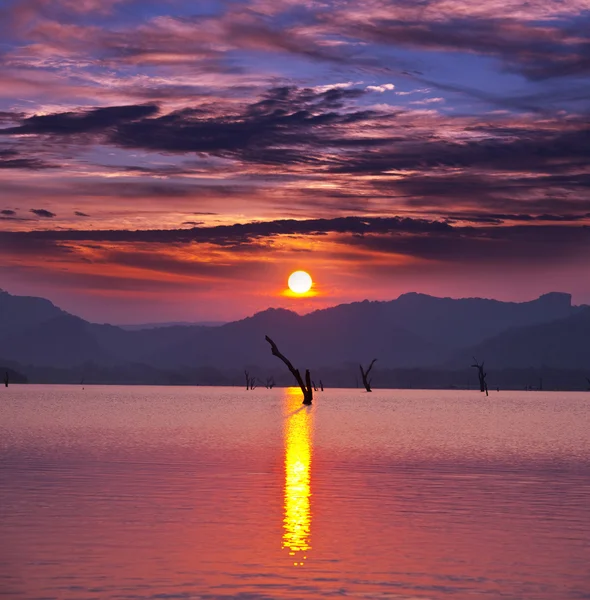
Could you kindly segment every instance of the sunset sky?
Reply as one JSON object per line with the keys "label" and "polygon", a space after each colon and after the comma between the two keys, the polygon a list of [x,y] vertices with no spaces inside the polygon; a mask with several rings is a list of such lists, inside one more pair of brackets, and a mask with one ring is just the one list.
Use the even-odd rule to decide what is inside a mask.
{"label": "sunset sky", "polygon": [[[577,304],[590,301],[590,0],[487,0],[198,0],[1,0],[0,5],[0,287],[12,293],[45,296],[66,310],[94,321],[115,323],[226,320],[243,317],[273,305],[304,311],[365,298],[390,299],[410,290],[455,297],[480,296],[523,301],[552,290],[571,291]],[[285,293],[288,274],[300,268],[310,272],[316,282],[311,295],[299,299]]]}

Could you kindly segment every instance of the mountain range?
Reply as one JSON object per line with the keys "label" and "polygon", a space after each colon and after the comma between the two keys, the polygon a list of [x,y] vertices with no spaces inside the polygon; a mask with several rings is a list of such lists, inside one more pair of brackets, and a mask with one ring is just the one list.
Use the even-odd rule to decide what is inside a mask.
{"label": "mountain range", "polygon": [[533,301],[518,303],[476,298],[459,299],[441,298],[410,292],[390,301],[367,301],[345,304],[302,315],[283,309],[269,309],[241,320],[217,326],[176,325],[137,329],[91,323],[58,308],[46,299],[16,296],[0,291],[0,365],[28,375],[30,380],[70,380],[90,374],[96,382],[110,380],[152,383],[156,374],[167,374],[164,382],[194,382],[197,373],[208,373],[203,382],[210,380],[212,372],[236,379],[246,369],[260,374],[261,379],[270,374],[283,380],[285,368],[272,354],[264,338],[268,334],[294,364],[317,373],[331,373],[335,382],[343,379],[335,374],[356,371],[359,363],[367,363],[377,357],[380,372],[398,369],[427,369],[445,372],[469,368],[474,356],[485,361],[488,369],[590,369],[590,306],[573,306],[570,294],[555,292],[546,294]]}

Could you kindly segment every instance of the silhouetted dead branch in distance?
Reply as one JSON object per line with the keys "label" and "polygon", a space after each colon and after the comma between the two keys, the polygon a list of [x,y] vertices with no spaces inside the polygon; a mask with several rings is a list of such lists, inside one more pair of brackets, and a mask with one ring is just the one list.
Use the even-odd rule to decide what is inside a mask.
{"label": "silhouetted dead branch in distance", "polygon": [[313,390],[311,380],[310,371],[306,369],[305,378],[305,382],[303,379],[298,369],[295,368],[292,364],[279,350],[277,346],[269,336],[265,336],[266,341],[271,345],[272,354],[283,361],[295,378],[302,391],[304,399],[302,404],[310,405],[312,404],[313,396]]}
{"label": "silhouetted dead branch in distance", "polygon": [[371,380],[368,379],[369,374],[373,367],[373,366],[377,359],[373,359],[366,371],[363,369],[362,365],[359,365],[362,377],[363,384],[367,392],[371,392],[372,391],[371,386]]}
{"label": "silhouetted dead branch in distance", "polygon": [[251,390],[255,389],[256,385],[256,377],[250,377],[249,372],[245,370],[244,373],[245,373],[246,383],[246,390]]}
{"label": "silhouetted dead branch in distance", "polygon": [[276,385],[275,382],[274,377],[271,376],[266,379],[266,387],[267,389],[271,389]]}
{"label": "silhouetted dead branch in distance", "polygon": [[480,365],[477,359],[473,357],[475,363],[470,366],[478,369],[478,376],[480,388],[480,391],[486,393],[486,397],[488,394],[488,390],[487,383],[485,380],[487,373],[484,372],[484,361]]}

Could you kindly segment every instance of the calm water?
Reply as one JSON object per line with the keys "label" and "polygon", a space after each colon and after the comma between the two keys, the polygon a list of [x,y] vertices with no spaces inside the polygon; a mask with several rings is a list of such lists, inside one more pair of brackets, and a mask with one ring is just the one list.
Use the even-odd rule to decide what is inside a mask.
{"label": "calm water", "polygon": [[376,598],[390,599],[491,598],[567,600],[590,597],[590,393],[493,392],[488,399],[476,392],[330,390],[319,394],[312,408],[302,408],[298,390],[215,388],[15,386],[0,391],[0,593],[9,598],[77,599]]}

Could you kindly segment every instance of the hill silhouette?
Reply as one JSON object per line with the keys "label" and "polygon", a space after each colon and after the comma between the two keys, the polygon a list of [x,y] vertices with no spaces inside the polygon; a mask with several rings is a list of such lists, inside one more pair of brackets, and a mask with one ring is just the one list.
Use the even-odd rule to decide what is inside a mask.
{"label": "hill silhouette", "polygon": [[448,365],[454,367],[464,365],[472,355],[486,357],[486,363],[497,368],[535,368],[547,366],[560,369],[587,369],[590,374],[590,308],[584,308],[575,314],[567,318],[525,327],[512,328],[480,343],[469,349],[458,353]]}
{"label": "hill silhouette", "polygon": [[76,373],[67,380],[77,377],[81,372],[116,373],[116,381],[125,381],[125,372],[133,382],[153,382],[152,373],[159,372],[165,380],[183,382],[197,372],[209,374],[203,379],[214,379],[224,372],[240,372],[247,366],[266,372],[278,368],[263,337],[270,335],[294,362],[333,373],[358,368],[358,363],[377,357],[380,372],[395,369],[463,369],[469,365],[474,354],[485,361],[488,368],[527,368],[531,367],[582,368],[590,364],[590,353],[585,349],[590,331],[590,308],[572,306],[570,294],[553,292],[532,301],[520,303],[474,298],[461,299],[439,298],[412,292],[390,301],[367,301],[345,304],[302,315],[283,309],[268,309],[247,318],[219,326],[177,325],[135,330],[91,323],[63,311],[45,299],[14,296],[2,291],[0,295],[0,359],[24,373],[50,373],[59,380],[68,369]]}

